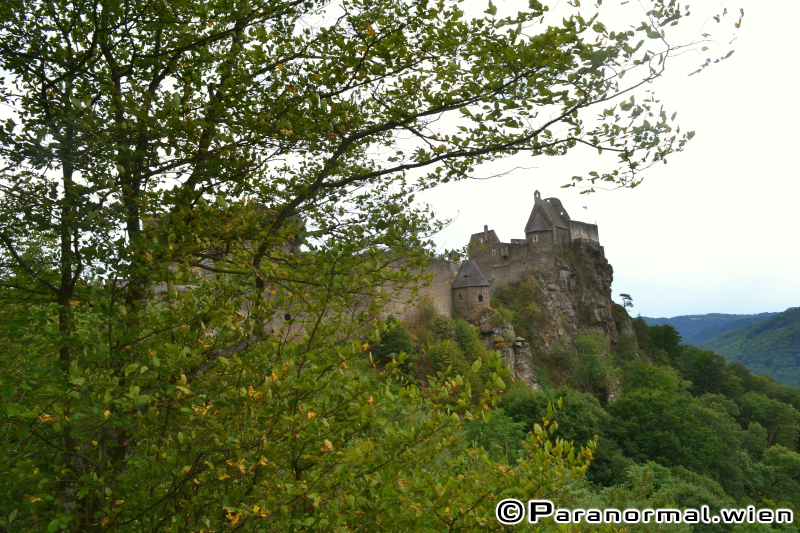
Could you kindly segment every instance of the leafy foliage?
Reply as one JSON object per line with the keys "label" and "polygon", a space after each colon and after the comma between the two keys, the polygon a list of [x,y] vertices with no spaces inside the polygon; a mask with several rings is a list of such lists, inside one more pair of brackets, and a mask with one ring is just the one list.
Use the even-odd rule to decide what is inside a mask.
{"label": "leafy foliage", "polygon": [[[493,497],[548,497],[584,474],[594,451],[553,437],[557,423],[536,425],[524,442],[525,459],[512,467],[462,446],[461,421],[479,418],[495,405],[508,377],[500,357],[480,350],[468,329],[455,326],[453,339],[440,338],[440,370],[419,388],[397,369],[408,361],[408,337],[382,324],[388,289],[400,290],[416,281],[432,250],[425,237],[443,226],[424,208],[415,207],[414,193],[471,174],[475,165],[516,153],[562,156],[580,144],[617,155],[619,168],[586,180],[635,187],[644,168],[661,162],[691,139],[651,94],[636,100],[633,92],[661,75],[669,57],[687,47],[672,44],[660,30],[687,15],[670,1],[650,1],[647,24],[617,32],[577,12],[551,23],[547,7],[535,0],[515,16],[467,19],[458,2],[266,1],[90,2],[17,0],[0,3],[0,101],[12,114],[0,129],[0,338],[1,348],[0,527],[34,531],[225,531],[476,530],[494,526]],[[387,363],[381,371],[371,365],[372,352]],[[653,46],[643,48],[639,37],[654,36]]]}

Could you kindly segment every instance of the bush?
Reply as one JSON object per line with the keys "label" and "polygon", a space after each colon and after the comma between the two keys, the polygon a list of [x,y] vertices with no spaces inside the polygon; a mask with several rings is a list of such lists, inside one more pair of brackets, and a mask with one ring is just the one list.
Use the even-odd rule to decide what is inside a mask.
{"label": "bush", "polygon": [[537,393],[527,386],[514,384],[501,398],[500,407],[517,422],[523,422],[525,432],[531,431],[536,423],[546,416],[548,403],[556,404],[560,398],[562,403],[554,420],[558,423],[558,435],[566,440],[574,441],[576,445],[584,445],[596,435],[604,436],[610,418],[600,405],[596,398],[567,387]]}
{"label": "bush", "polygon": [[616,485],[623,484],[626,479],[628,470],[634,463],[632,460],[626,457],[621,449],[614,440],[606,437],[599,437],[597,445],[597,449],[590,467],[587,471],[586,476],[588,480],[598,485],[605,487],[610,487]]}
{"label": "bush", "polygon": [[475,420],[465,425],[465,434],[468,441],[485,450],[491,458],[497,461],[504,461],[510,465],[514,465],[523,454],[523,443],[525,436],[523,429],[525,424],[516,422],[501,409],[494,410],[489,421]]}
{"label": "bush", "polygon": [[[395,318],[390,316],[387,320],[387,332],[382,336],[380,344],[376,348],[374,353],[377,358],[383,365],[389,362],[400,353],[403,352],[411,356],[414,352],[414,345],[409,331],[402,326]],[[410,356],[407,362],[411,363]]]}

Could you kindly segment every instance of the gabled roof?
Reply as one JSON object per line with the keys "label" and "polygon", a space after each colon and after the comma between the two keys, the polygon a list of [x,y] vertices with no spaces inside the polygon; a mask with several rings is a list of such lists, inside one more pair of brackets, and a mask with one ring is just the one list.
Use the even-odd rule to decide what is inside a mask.
{"label": "gabled roof", "polygon": [[526,227],[526,233],[540,230],[528,229],[534,226],[536,217],[541,216],[548,225],[569,230],[569,227],[560,214],[558,206],[552,204],[549,199],[545,200],[541,200],[537,197]]}
{"label": "gabled roof", "polygon": [[490,285],[480,270],[476,263],[473,260],[469,259],[462,263],[452,284],[452,289],[471,287],[487,287]]}
{"label": "gabled roof", "polygon": [[560,215],[557,207],[551,203],[549,199],[542,200],[540,204],[548,216],[551,222],[555,227],[559,227],[565,229],[569,229],[569,226]]}
{"label": "gabled roof", "polygon": [[539,212],[534,214],[533,218],[525,229],[525,233],[535,232],[542,231],[552,231],[552,228]]}

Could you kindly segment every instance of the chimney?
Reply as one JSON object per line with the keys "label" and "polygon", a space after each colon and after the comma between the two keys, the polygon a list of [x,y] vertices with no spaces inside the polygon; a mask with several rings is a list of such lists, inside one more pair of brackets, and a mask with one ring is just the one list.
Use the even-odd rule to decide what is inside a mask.
{"label": "chimney", "polygon": [[488,225],[485,225],[484,228],[484,243],[488,242]]}

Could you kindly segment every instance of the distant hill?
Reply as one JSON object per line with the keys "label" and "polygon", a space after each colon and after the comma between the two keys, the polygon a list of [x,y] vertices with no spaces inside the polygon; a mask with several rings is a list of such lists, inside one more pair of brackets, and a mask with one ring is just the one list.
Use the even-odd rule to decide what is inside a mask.
{"label": "distant hill", "polygon": [[754,373],[767,375],[784,384],[800,387],[800,308],[791,308],[766,320],[723,333],[700,345],[704,349],[712,350],[725,356],[729,362],[740,362]]}
{"label": "distant hill", "polygon": [[668,318],[661,318],[641,317],[649,325],[671,325],[680,333],[685,344],[699,345],[711,339],[728,331],[764,321],[779,313],[764,313],[748,315],[713,313],[702,315],[685,315]]}

